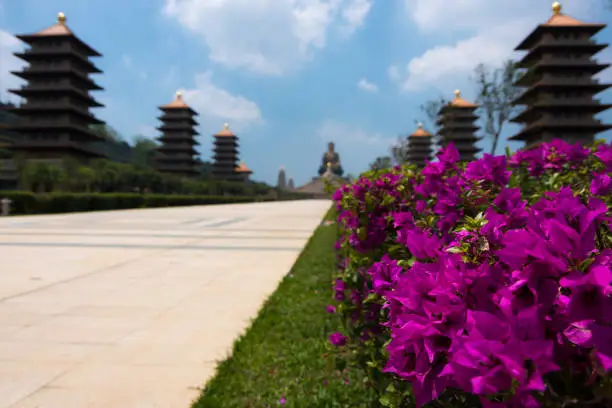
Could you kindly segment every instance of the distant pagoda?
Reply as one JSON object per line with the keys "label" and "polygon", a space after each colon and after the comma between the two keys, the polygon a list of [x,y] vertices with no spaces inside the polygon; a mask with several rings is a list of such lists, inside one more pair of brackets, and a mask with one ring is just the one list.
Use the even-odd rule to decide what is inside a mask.
{"label": "distant pagoda", "polygon": [[10,128],[19,134],[11,148],[29,158],[59,159],[70,157],[80,160],[106,156],[95,142],[103,142],[104,138],[90,130],[90,125],[105,123],[89,113],[90,107],[103,107],[89,94],[89,90],[103,90],[89,78],[89,74],[102,72],[88,59],[102,55],[79,39],[66,25],[66,16],[59,12],[56,24],[35,34],[18,35],[17,37],[32,48],[13,54],[30,65],[21,71],[11,73],[27,81],[27,84],[18,89],[12,89],[8,91],[25,99],[26,102],[10,110],[19,117],[19,122]]}
{"label": "distant pagoda", "polygon": [[509,140],[523,141],[528,147],[557,138],[573,143],[579,142],[584,144],[593,143],[596,134],[612,128],[596,119],[595,115],[611,107],[611,104],[603,104],[593,97],[611,86],[607,84],[602,84],[592,77],[607,68],[610,64],[600,64],[592,57],[608,46],[603,44],[598,44],[590,38],[607,26],[603,24],[584,23],[561,13],[561,4],[556,1],[553,5],[553,16],[545,23],[540,25],[523,40],[514,50],[529,51],[519,63],[519,67],[528,70],[514,85],[528,88],[525,92],[512,103],[516,105],[525,105],[526,109],[511,121],[523,124],[523,129]]}
{"label": "distant pagoda", "polygon": [[283,166],[281,166],[278,175],[277,183],[277,187],[282,190],[285,190],[287,187],[286,175],[285,170]]}
{"label": "distant pagoda", "polygon": [[245,182],[249,181],[250,175],[254,172],[251,170],[246,166],[244,162],[241,162],[239,166],[235,169],[235,171],[238,175],[242,177]]}
{"label": "distant pagoda", "polygon": [[462,98],[459,90],[456,90],[454,99],[440,109],[437,123],[439,127],[440,140],[439,144],[443,147],[452,142],[459,152],[461,161],[472,161],[481,150],[475,145],[481,138],[474,134],[480,128],[473,123],[479,118],[475,113],[478,106]]}
{"label": "distant pagoda", "polygon": [[292,177],[289,177],[287,185],[287,190],[289,190],[291,191],[295,189],[294,181]]}
{"label": "distant pagoda", "polygon": [[221,180],[234,181],[240,181],[243,177],[235,172],[235,170],[238,166],[238,137],[229,129],[229,125],[226,123],[221,131],[214,135],[214,152],[212,173],[214,177]]}
{"label": "distant pagoda", "polygon": [[432,141],[433,135],[422,128],[422,123],[418,123],[418,129],[408,137],[408,144],[407,159],[409,163],[422,167],[424,167],[427,161],[431,160],[433,152],[432,145]]}
{"label": "distant pagoda", "polygon": [[162,136],[156,139],[161,142],[155,158],[155,166],[158,171],[183,177],[193,177],[199,173],[198,163],[195,157],[197,153],[194,147],[200,143],[195,138],[199,133],[194,129],[198,124],[195,118],[198,114],[183,101],[181,92],[177,92],[175,100],[166,105],[159,107],[163,114],[158,118],[163,124],[156,129],[162,132]]}

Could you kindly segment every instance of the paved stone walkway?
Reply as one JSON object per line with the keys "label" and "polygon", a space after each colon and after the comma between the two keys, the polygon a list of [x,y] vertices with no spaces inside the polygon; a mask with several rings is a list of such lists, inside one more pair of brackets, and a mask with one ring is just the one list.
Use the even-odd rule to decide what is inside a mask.
{"label": "paved stone walkway", "polygon": [[188,408],[199,389],[213,373],[215,362],[226,355],[235,339],[248,325],[266,299],[289,270],[331,203],[325,200],[304,201],[88,213],[59,215],[0,218],[0,408]]}

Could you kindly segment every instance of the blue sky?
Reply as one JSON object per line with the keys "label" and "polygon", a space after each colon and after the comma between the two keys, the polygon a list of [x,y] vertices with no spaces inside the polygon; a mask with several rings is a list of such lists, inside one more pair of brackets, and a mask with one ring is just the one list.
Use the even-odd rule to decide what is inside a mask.
{"label": "blue sky", "polygon": [[[105,88],[97,98],[107,106],[94,112],[129,139],[138,134],[155,137],[157,106],[170,102],[178,89],[183,90],[186,102],[200,112],[201,152],[204,160],[211,158],[212,135],[227,121],[240,137],[241,157],[253,171],[255,179],[274,183],[281,165],[299,186],[315,175],[328,141],[335,141],[347,173],[357,174],[379,155],[385,154],[398,135],[413,132],[421,103],[440,94],[450,98],[457,87],[468,100],[474,97],[474,87],[469,80],[474,67],[481,62],[493,67],[512,55],[513,47],[537,25],[551,17],[551,0],[125,0],[0,0],[0,99],[7,100],[6,90],[21,82],[6,73],[20,64],[10,53],[23,47],[10,34],[33,33],[54,24],[58,11],[65,12],[70,29],[104,55],[95,62],[105,72],[95,80]],[[612,21],[612,12],[603,10],[602,0],[564,0],[564,11],[575,18],[597,22]],[[607,28],[598,38],[605,43],[612,43],[612,28]],[[611,49],[599,54],[600,61],[612,62]],[[612,83],[612,69],[602,73],[601,78]],[[612,91],[601,94],[605,101],[612,101]],[[601,117],[612,122],[612,111]],[[482,147],[488,150],[491,142],[484,139]],[[506,137],[517,130],[510,125]]]}

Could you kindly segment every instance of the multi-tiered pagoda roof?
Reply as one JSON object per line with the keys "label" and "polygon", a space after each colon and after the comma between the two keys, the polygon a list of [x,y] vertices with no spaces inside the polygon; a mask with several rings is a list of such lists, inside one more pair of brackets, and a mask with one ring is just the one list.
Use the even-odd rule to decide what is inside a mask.
{"label": "multi-tiered pagoda roof", "polygon": [[432,141],[433,135],[422,128],[422,123],[418,123],[418,127],[417,130],[408,136],[408,149],[406,157],[409,163],[414,164],[421,167],[425,166],[427,161],[431,160],[432,154]]}
{"label": "multi-tiered pagoda roof", "polygon": [[251,174],[253,174],[253,171],[247,167],[245,163],[242,161],[239,166],[234,170],[237,174],[242,176],[244,181],[248,181]]}
{"label": "multi-tiered pagoda roof", "polygon": [[181,92],[177,92],[175,100],[170,103],[159,108],[163,113],[159,118],[163,124],[156,129],[162,132],[162,136],[157,139],[162,143],[158,149],[155,161],[158,171],[184,177],[189,177],[194,176],[199,173],[197,161],[195,157],[197,153],[195,146],[199,144],[195,137],[199,133],[194,129],[198,124],[195,118],[198,114],[184,102]]}
{"label": "multi-tiered pagoda roof", "polygon": [[479,106],[462,98],[459,90],[456,90],[454,99],[440,109],[437,123],[439,127],[440,145],[445,146],[452,142],[458,150],[461,161],[472,161],[481,150],[475,144],[482,138],[475,135],[475,132],[480,128],[474,124],[478,118],[475,112]]}
{"label": "multi-tiered pagoda roof", "polygon": [[527,88],[523,94],[514,101],[514,105],[524,105],[526,109],[511,121],[523,124],[523,130],[509,139],[526,142],[527,147],[557,138],[573,143],[578,142],[586,144],[593,142],[596,134],[612,127],[596,119],[595,115],[611,107],[595,99],[595,95],[611,86],[603,83],[592,77],[607,68],[610,64],[601,64],[593,56],[608,46],[604,44],[599,44],[591,38],[607,25],[601,24],[585,23],[561,13],[561,3],[555,2],[553,6],[553,15],[547,22],[536,27],[515,49],[528,52],[519,62],[519,66],[527,71],[518,80],[515,85]]}
{"label": "multi-tiered pagoda roof", "polygon": [[66,24],[66,16],[59,12],[57,23],[35,34],[18,35],[17,37],[31,47],[15,55],[29,64],[26,68],[13,74],[27,81],[26,86],[8,91],[25,99],[25,102],[11,111],[19,117],[19,122],[11,128],[19,134],[12,149],[26,153],[29,157],[52,158],[61,158],[70,156],[80,159],[105,156],[94,142],[103,141],[103,137],[91,131],[90,126],[105,123],[90,114],[90,108],[103,106],[90,95],[89,91],[102,89],[88,75],[101,72],[88,58],[102,55],[77,37]]}
{"label": "multi-tiered pagoda roof", "polygon": [[226,123],[221,131],[214,135],[214,146],[213,167],[212,171],[214,177],[221,180],[234,181],[241,181],[244,177],[236,172],[236,168],[238,167],[238,137],[230,130],[229,125]]}

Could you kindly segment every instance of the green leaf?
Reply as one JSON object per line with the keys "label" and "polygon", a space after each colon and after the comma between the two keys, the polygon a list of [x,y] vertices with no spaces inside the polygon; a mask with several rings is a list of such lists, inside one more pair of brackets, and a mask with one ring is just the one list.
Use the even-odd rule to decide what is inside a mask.
{"label": "green leaf", "polygon": [[404,259],[397,261],[398,265],[402,267],[412,267],[415,261],[415,258],[412,257],[408,259]]}
{"label": "green leaf", "polygon": [[379,403],[384,407],[392,407],[392,401],[390,396],[386,394],[379,398]]}
{"label": "green leaf", "polygon": [[578,269],[583,272],[587,272],[586,271],[590,265],[594,262],[594,258],[587,258],[579,265]]}
{"label": "green leaf", "polygon": [[347,362],[343,359],[336,359],[335,364],[335,366],[338,371],[342,371],[346,368],[347,364]]}

